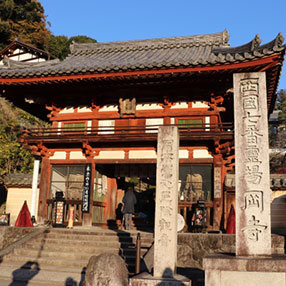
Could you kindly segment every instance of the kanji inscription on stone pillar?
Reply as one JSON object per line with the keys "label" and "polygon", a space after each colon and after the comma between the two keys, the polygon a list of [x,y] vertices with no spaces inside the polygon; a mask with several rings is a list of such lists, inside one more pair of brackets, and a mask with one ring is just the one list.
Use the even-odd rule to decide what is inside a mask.
{"label": "kanji inscription on stone pillar", "polygon": [[236,214],[236,255],[241,256],[266,256],[271,255],[271,234],[270,205],[271,197],[269,167],[269,155],[267,109],[266,78],[265,72],[259,72],[257,73],[244,73],[234,74],[234,98],[235,132],[235,170]]}
{"label": "kanji inscription on stone pillar", "polygon": [[157,155],[156,192],[155,230],[154,259],[154,277],[158,278],[165,277],[173,277],[176,271],[177,251],[177,232],[178,186],[179,158],[179,134],[177,126],[160,126],[158,132]]}

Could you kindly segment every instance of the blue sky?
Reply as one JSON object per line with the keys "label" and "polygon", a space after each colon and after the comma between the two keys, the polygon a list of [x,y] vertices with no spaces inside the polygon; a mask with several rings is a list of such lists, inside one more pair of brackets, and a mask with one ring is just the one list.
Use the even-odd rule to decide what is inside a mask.
{"label": "blue sky", "polygon": [[[47,19],[51,24],[50,29],[54,35],[63,35],[70,36],[85,35],[93,38],[100,42],[109,41],[144,39],[151,38],[194,35],[220,32],[227,28],[230,35],[229,43],[233,46],[239,46],[252,40],[258,33],[262,40],[262,44],[273,40],[280,31],[286,39],[286,0],[243,0],[237,1],[227,0],[206,0],[202,1],[196,0],[116,0],[40,0],[44,8]],[[286,89],[286,61],[280,80],[279,89]]]}

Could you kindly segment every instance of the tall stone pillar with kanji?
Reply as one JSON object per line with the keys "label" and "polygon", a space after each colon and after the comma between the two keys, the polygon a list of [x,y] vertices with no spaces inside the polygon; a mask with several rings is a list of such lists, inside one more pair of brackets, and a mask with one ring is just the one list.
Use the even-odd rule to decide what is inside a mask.
{"label": "tall stone pillar with kanji", "polygon": [[159,278],[163,277],[172,278],[176,272],[177,250],[177,230],[178,196],[178,183],[179,161],[179,137],[178,128],[175,126],[161,126],[158,132],[157,155],[156,191],[155,231],[154,254],[154,277]]}
{"label": "tall stone pillar with kanji", "polygon": [[236,214],[236,256],[266,256],[271,255],[271,232],[270,209],[271,196],[269,166],[269,155],[267,108],[266,79],[265,71],[256,73],[242,73],[234,74],[235,143],[235,170]]}

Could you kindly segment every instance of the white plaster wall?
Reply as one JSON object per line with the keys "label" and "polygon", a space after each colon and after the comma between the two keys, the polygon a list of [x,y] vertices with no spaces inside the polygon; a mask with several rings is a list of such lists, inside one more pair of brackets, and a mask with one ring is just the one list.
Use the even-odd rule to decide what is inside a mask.
{"label": "white plaster wall", "polygon": [[59,135],[62,133],[60,131],[62,126],[62,122],[58,122],[58,130],[59,132],[56,134]]}
{"label": "white plaster wall", "polygon": [[50,160],[53,160],[66,159],[66,152],[64,151],[56,151],[53,156],[50,157]]}
{"label": "white plaster wall", "polygon": [[182,159],[188,159],[189,157],[189,151],[187,150],[179,150],[179,158]]}
{"label": "white plaster wall", "polygon": [[156,103],[148,103],[144,104],[137,104],[136,106],[136,110],[150,110],[163,109],[163,107]]}
{"label": "white plaster wall", "polygon": [[117,150],[119,151],[100,151],[98,156],[96,156],[93,158],[100,159],[124,159],[125,155],[125,152],[123,151]]}
{"label": "white plaster wall", "polygon": [[[207,116],[205,118],[205,123],[206,127],[210,127],[210,118],[211,117]],[[206,128],[205,131],[210,131],[210,128]]]}
{"label": "white plaster wall", "polygon": [[87,122],[87,133],[90,134],[91,132],[92,122],[93,121],[89,120]]}
{"label": "white plaster wall", "polygon": [[[146,131],[144,132],[149,133],[157,133],[158,131],[159,130],[154,130],[154,124],[156,127],[156,125],[160,126],[158,125],[163,125],[164,120],[162,119],[164,118],[150,118],[146,119],[145,123],[146,127]],[[152,128],[152,130],[147,130],[151,128]],[[151,127],[148,127],[149,126]]]}
{"label": "white plaster wall", "polygon": [[171,109],[187,108],[188,108],[188,102],[176,102],[175,105],[171,106]]}
{"label": "white plaster wall", "polygon": [[99,112],[115,111],[118,111],[118,105],[105,105],[107,106],[103,106],[103,107],[99,109]]}
{"label": "white plaster wall", "polygon": [[204,149],[195,149],[193,152],[193,158],[213,158],[213,156],[208,153],[208,150]]}
{"label": "white plaster wall", "polygon": [[71,161],[73,159],[86,159],[86,158],[81,151],[71,151],[70,153],[70,157]]}
{"label": "white plaster wall", "polygon": [[[27,201],[27,203],[29,210],[31,210],[32,192],[32,188],[8,188],[7,198],[6,207],[6,213],[10,213],[10,225],[14,225],[16,220],[25,200]],[[39,194],[39,189],[37,189],[36,200],[36,206],[35,211],[36,209],[35,215],[36,221],[37,219],[38,202]]]}
{"label": "white plaster wall", "polygon": [[65,108],[60,111],[59,110],[59,114],[74,113],[74,108],[72,107],[68,107],[70,108]]}
{"label": "white plaster wall", "polygon": [[175,124],[175,118],[171,118],[170,120],[171,124]]}
{"label": "white plaster wall", "polygon": [[[18,57],[19,62],[20,61],[33,58],[35,56],[33,54],[27,53],[26,54],[20,55]],[[23,52],[18,50],[17,50],[13,53],[15,54],[19,52]]]}
{"label": "white plaster wall", "polygon": [[202,101],[196,101],[192,102],[192,108],[208,108],[209,106]]}
{"label": "white plaster wall", "polygon": [[156,154],[155,150],[130,150],[129,153],[129,159],[155,159],[157,158],[157,154]]}
{"label": "white plaster wall", "polygon": [[92,110],[87,106],[81,106],[83,107],[78,107],[77,112],[79,113],[92,112]]}
{"label": "white plaster wall", "polygon": [[102,135],[109,134],[114,134],[114,127],[115,121],[113,120],[99,120],[98,123],[98,130],[111,130],[109,131],[98,131],[98,134],[104,134]]}

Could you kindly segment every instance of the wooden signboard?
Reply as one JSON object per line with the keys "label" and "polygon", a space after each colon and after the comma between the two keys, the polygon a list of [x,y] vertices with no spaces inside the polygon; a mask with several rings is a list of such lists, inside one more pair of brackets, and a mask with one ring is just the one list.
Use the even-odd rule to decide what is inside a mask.
{"label": "wooden signboard", "polygon": [[84,179],[83,191],[82,204],[82,212],[85,213],[89,213],[90,192],[91,180],[91,175],[92,165],[90,164],[86,164],[85,168]]}

